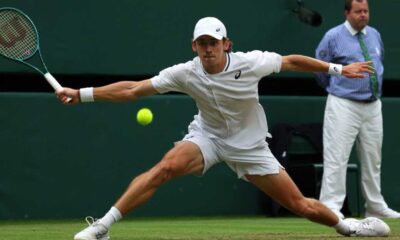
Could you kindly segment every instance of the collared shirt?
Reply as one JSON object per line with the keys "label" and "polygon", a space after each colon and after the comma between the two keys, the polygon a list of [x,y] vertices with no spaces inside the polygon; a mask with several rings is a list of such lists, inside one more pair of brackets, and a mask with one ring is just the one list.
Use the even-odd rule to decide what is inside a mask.
{"label": "collared shirt", "polygon": [[199,129],[207,136],[211,138],[216,138],[225,144],[236,149],[250,149],[264,144],[268,131],[267,122],[264,110],[259,102],[258,89],[258,84],[261,78],[270,74],[280,72],[282,61],[282,57],[278,54],[270,52],[254,51],[246,53],[241,52],[229,53],[227,57],[228,62],[223,72],[215,74],[209,74],[204,71],[200,58],[196,57],[191,61],[173,66],[163,70],[156,76],[151,79],[153,87],[160,93],[171,91],[186,93],[194,99],[199,111],[190,125],[189,129],[194,128]]}
{"label": "collared shirt", "polygon": [[[320,59],[324,61],[346,65],[356,62],[360,62],[365,61],[365,59],[360,46],[357,34],[358,33],[347,20],[346,22],[329,30],[324,36],[316,50],[316,58]],[[365,74],[365,78],[351,79],[341,76],[333,76],[323,73],[318,73],[316,74],[319,85],[326,89],[327,92],[336,96],[356,100],[367,100],[372,97],[371,86],[369,74]],[[379,87],[378,92],[378,96],[381,96],[382,84],[384,68],[383,66],[384,52],[384,47],[379,33],[376,29],[369,26],[367,26],[360,32],[363,36],[376,72],[378,77],[378,83]]]}

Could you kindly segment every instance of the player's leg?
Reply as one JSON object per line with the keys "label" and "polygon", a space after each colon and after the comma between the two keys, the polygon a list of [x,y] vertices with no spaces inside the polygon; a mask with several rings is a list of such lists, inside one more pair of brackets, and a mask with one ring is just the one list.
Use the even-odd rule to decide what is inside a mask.
{"label": "player's leg", "polygon": [[326,207],[320,202],[318,200],[304,197],[284,169],[281,169],[278,174],[262,175],[245,175],[248,180],[280,204],[294,213],[301,216],[305,217],[310,220],[319,223],[329,226],[334,227],[338,233],[347,236],[359,236],[363,237],[370,236],[388,236],[390,233],[390,229],[388,225],[379,219],[375,218],[367,218],[362,220],[350,219],[345,219],[343,220],[337,217],[336,214]]}
{"label": "player's leg", "polygon": [[173,178],[189,174],[201,174],[204,164],[202,153],[197,145],[188,141],[184,141],[178,144],[165,155],[161,161],[148,171],[138,176],[133,180],[119,200],[116,202],[115,207],[118,208],[123,215],[131,211],[151,198],[151,197],[160,185],[172,179]]}
{"label": "player's leg", "polygon": [[264,175],[265,176],[255,175],[246,175],[246,178],[257,187],[266,194],[271,197],[281,205],[296,214],[315,222],[330,226],[338,225],[338,217],[321,203],[317,200],[304,197],[295,184],[283,168],[281,168],[278,174]]}
{"label": "player's leg", "polygon": [[100,240],[109,240],[108,231],[111,225],[123,217],[122,216],[133,210],[150,199],[158,188],[159,186],[176,177],[177,177],[189,174],[201,174],[204,167],[203,155],[198,145],[188,141],[182,141],[173,148],[165,155],[161,161],[149,170],[133,179],[127,189],[116,203],[104,217],[93,223],[88,222],[90,226],[75,235],[74,240],[91,240],[95,239]]}
{"label": "player's leg", "polygon": [[285,169],[280,165],[269,149],[267,143],[258,146],[252,149],[237,151],[231,151],[224,154],[224,159],[242,159],[239,161],[225,160],[226,164],[235,172],[237,173],[238,177],[249,181],[266,194],[271,197],[282,206],[296,214],[307,218],[313,221],[330,226],[335,226],[338,222],[338,217],[321,203],[315,199],[305,198],[298,188],[287,173]]}

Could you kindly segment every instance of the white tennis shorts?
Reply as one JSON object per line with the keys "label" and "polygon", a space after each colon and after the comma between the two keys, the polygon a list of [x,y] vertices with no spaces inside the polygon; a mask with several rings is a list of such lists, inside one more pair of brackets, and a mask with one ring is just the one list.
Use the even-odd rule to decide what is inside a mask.
{"label": "white tennis shorts", "polygon": [[211,139],[205,136],[199,131],[193,131],[193,128],[181,141],[190,141],[197,145],[201,150],[204,160],[204,168],[202,174],[204,174],[214,165],[221,162],[225,162],[237,175],[240,178],[247,180],[244,175],[265,175],[278,174],[280,168],[283,168],[271,152],[266,141],[254,148],[248,149],[238,149],[227,145],[218,139]]}

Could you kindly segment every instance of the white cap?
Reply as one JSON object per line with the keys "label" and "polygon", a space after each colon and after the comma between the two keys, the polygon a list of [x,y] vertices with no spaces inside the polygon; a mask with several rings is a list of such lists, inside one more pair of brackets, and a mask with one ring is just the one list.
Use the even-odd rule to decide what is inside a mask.
{"label": "white cap", "polygon": [[227,32],[225,27],[223,23],[218,19],[214,17],[207,17],[200,19],[196,24],[194,30],[193,37],[193,41],[194,41],[199,37],[203,35],[208,35],[217,39],[220,40],[227,37]]}

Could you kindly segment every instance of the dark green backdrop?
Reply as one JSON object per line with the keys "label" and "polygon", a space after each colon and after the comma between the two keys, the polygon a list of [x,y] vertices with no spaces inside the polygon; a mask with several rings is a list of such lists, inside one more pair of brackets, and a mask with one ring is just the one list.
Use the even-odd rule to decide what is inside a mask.
{"label": "dark green backdrop", "polygon": [[[323,17],[323,24],[317,28],[306,25],[300,22],[292,11],[297,5],[295,0],[254,0],[246,2],[236,2],[227,0],[199,1],[177,0],[162,1],[148,0],[129,0],[107,1],[89,0],[81,1],[75,0],[65,1],[43,0],[1,0],[0,6],[10,6],[19,8],[27,13],[33,19],[40,31],[42,49],[50,71],[56,74],[103,74],[136,76],[157,74],[162,68],[193,58],[190,45],[193,27],[198,19],[205,16],[216,16],[224,22],[228,30],[228,35],[234,42],[234,50],[245,51],[259,49],[278,52],[284,55],[294,53],[304,54],[313,56],[315,48],[326,30],[344,21],[343,1],[313,0],[305,0],[306,7],[319,11]],[[386,48],[385,79],[400,79],[400,72],[397,61],[400,57],[399,36],[397,29],[399,1],[395,0],[370,1],[371,9],[371,25],[380,29]],[[11,72],[25,70],[27,68],[0,59],[0,72]],[[289,74],[282,74],[277,77],[287,76]]]}
{"label": "dark green backdrop", "polygon": [[[106,103],[84,104],[76,106],[65,106],[59,103],[52,94],[1,93],[0,101],[0,219],[45,218],[75,218],[89,215],[100,216],[112,205],[134,176],[150,168],[173,146],[173,142],[181,139],[186,132],[188,124],[196,112],[194,102],[187,96],[158,96],[150,97],[138,102],[117,104]],[[250,184],[236,178],[235,174],[223,163],[211,169],[203,178],[188,176],[169,183],[162,187],[152,200],[135,212],[135,216],[185,215],[240,215],[263,214],[259,192]],[[400,115],[398,113],[399,99],[385,98],[383,104],[385,130],[382,175],[382,189],[388,203],[395,209],[400,209],[398,175],[400,150],[398,144]],[[279,122],[294,123],[320,122],[323,117],[324,97],[262,97],[261,101],[267,113],[268,122],[271,127]],[[154,111],[154,120],[152,124],[144,127],[136,123],[135,116],[138,109],[146,106]]]}

